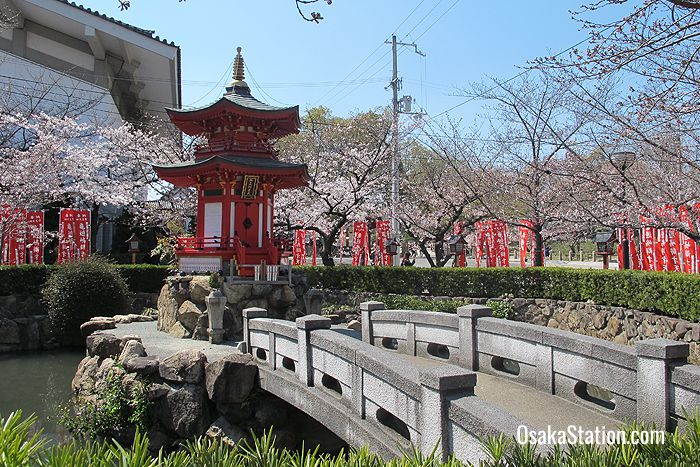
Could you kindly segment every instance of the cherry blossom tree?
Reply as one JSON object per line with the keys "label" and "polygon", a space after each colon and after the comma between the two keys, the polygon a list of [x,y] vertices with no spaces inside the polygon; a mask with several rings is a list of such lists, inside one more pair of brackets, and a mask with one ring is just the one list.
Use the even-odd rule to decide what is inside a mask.
{"label": "cherry blossom tree", "polygon": [[350,221],[360,221],[386,215],[389,184],[391,119],[389,113],[383,110],[360,113],[347,118],[333,117],[327,108],[315,108],[308,111],[302,122],[302,131],[279,142],[280,159],[291,162],[307,164],[311,180],[309,187],[296,190],[282,190],[276,194],[276,223],[289,230],[304,229],[314,230],[319,234],[322,245],[320,253],[324,265],[333,265],[333,247],[343,226]]}
{"label": "cherry blossom tree", "polygon": [[[399,218],[402,230],[415,242],[431,267],[442,267],[453,257],[446,249],[446,244],[452,235],[455,223],[459,221],[465,226],[473,225],[482,216],[484,211],[479,202],[482,192],[476,184],[477,180],[471,179],[466,183],[460,178],[459,174],[469,177],[472,172],[468,166],[473,157],[446,160],[452,153],[452,149],[443,138],[432,135],[429,147],[417,141],[410,144],[402,165],[405,173],[399,208]],[[477,148],[460,145],[460,149],[472,151]],[[461,164],[459,173],[454,169],[452,164]]]}
{"label": "cherry blossom tree", "polygon": [[[571,234],[581,228],[587,228],[589,219],[576,216],[569,209],[566,193],[562,188],[562,179],[555,171],[568,148],[575,148],[579,145],[578,134],[590,122],[591,113],[572,110],[568,84],[552,79],[545,74],[532,72],[517,80],[501,81],[494,79],[487,83],[476,85],[465,91],[465,95],[485,102],[484,115],[487,130],[482,130],[474,137],[463,137],[464,131],[452,121],[432,131],[432,139],[443,140],[444,149],[439,153],[450,165],[465,186],[474,186],[472,190],[488,217],[505,221],[512,226],[525,227],[533,231],[535,265],[540,265],[545,241]],[[479,152],[468,149],[475,144],[483,144]],[[533,224],[521,222],[528,219]]]}

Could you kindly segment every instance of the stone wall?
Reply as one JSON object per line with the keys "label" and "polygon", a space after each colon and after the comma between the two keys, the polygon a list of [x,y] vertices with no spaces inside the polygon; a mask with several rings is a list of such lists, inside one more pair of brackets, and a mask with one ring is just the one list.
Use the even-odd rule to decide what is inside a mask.
{"label": "stone wall", "polygon": [[38,297],[29,294],[19,295],[0,296],[0,353],[27,350],[37,350],[54,348],[58,345],[53,337],[47,314]]}
{"label": "stone wall", "polygon": [[[241,340],[243,327],[242,310],[249,307],[260,307],[268,310],[273,317],[292,320],[306,314],[304,297],[308,290],[306,276],[294,274],[291,287],[285,284],[252,284],[224,283],[221,289],[227,300],[224,318],[224,340]],[[170,276],[163,287],[157,302],[158,314],[158,329],[179,338],[208,339],[208,318],[205,299],[212,289],[209,285],[209,276]]]}
{"label": "stone wall", "polygon": [[[512,303],[516,313],[515,320],[574,332],[615,342],[619,344],[632,345],[639,340],[655,338],[664,338],[690,343],[690,361],[700,365],[700,323],[695,323],[680,319],[625,308],[600,305],[590,302],[578,302],[544,299],[506,298],[502,299]],[[324,290],[325,304],[340,307],[349,307],[357,310],[361,302],[377,299],[377,294],[365,292],[348,292],[333,290]],[[466,304],[484,304],[491,299],[485,298],[459,297],[433,297],[434,300],[458,300]],[[424,296],[415,298],[427,298]]]}
{"label": "stone wall", "polygon": [[[147,355],[139,336],[127,336],[120,338],[108,333],[93,333],[87,339],[88,356],[82,360],[73,379],[72,386],[79,408],[84,404],[100,407],[103,402],[100,397],[110,378],[118,378],[121,385],[131,394],[138,385],[145,385],[145,397],[151,402],[148,438],[151,451],[176,449],[181,441],[204,435],[220,438],[226,443],[232,444],[251,437],[251,431],[258,436],[273,427],[278,446],[290,449],[300,448],[302,441],[308,450],[318,445],[326,452],[336,452],[348,446],[317,422],[280,399],[258,389],[258,367],[249,354],[232,353],[211,363],[203,352],[193,349],[183,350],[161,360]],[[108,434],[126,443],[132,441],[134,426],[121,428]]]}
{"label": "stone wall", "polygon": [[[0,353],[30,350],[46,350],[56,348],[59,344],[54,337],[47,312],[41,301],[39,296],[28,294],[19,294],[15,295],[0,296]],[[152,308],[156,306],[158,294],[144,293],[137,293],[133,295],[132,308],[135,313],[139,313],[145,308]]]}

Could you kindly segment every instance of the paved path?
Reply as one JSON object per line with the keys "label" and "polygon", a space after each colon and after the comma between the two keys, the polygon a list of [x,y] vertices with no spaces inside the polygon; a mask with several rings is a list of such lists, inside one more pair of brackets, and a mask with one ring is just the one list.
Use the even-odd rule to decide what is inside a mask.
{"label": "paved path", "polygon": [[[506,377],[499,377],[479,372],[477,377],[476,396],[522,420],[533,428],[546,431],[549,425],[554,430],[565,430],[571,425],[585,429],[593,429],[597,427],[611,429],[618,426],[619,422],[598,412],[556,396],[548,394],[510,380]],[[229,341],[219,345],[211,344],[207,341],[175,338],[165,333],[157,331],[155,322],[121,324],[115,329],[104,331],[120,337],[127,335],[139,335],[148,355],[163,359],[183,349],[193,349],[200,350],[206,354],[209,362],[214,361],[233,352],[240,352],[237,348],[239,342]],[[397,354],[417,367],[434,367],[442,364],[440,360]],[[334,326],[338,331],[361,340],[361,332]]]}
{"label": "paved path", "polygon": [[207,360],[211,362],[219,359],[233,352],[238,354],[239,350],[235,347],[240,343],[235,341],[227,341],[222,344],[211,344],[207,341],[190,339],[182,339],[176,338],[168,334],[157,330],[157,326],[155,322],[136,322],[128,324],[119,324],[116,329],[107,330],[101,332],[113,334],[120,338],[129,335],[137,335],[141,337],[147,355],[157,357],[162,360],[182,350],[189,349],[201,350],[207,356]]}

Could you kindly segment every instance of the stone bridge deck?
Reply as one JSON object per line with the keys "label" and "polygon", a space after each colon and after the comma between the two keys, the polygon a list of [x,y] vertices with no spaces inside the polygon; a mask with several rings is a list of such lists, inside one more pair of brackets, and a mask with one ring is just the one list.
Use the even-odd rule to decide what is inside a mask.
{"label": "stone bridge deck", "polygon": [[[363,333],[332,329],[329,319],[313,315],[298,319],[296,323],[266,318],[266,310],[255,308],[244,309],[244,348],[258,361],[261,387],[309,414],[353,446],[366,445],[386,457],[397,456],[412,443],[429,452],[436,444],[445,456],[454,453],[459,459],[474,462],[482,458],[479,437],[498,434],[515,435],[519,425],[538,430],[565,430],[572,425],[583,429],[612,428],[626,420],[640,419],[668,429],[684,422],[683,409],[692,410],[700,406],[700,367],[687,364],[688,344],[658,339],[640,342],[632,348],[564,331],[492,318],[489,308],[477,305],[462,307],[456,315],[410,310],[385,310],[382,303],[368,302],[361,304]],[[215,346],[204,341],[180,340],[156,331],[153,323],[132,323],[111,331],[118,335],[139,334],[148,354],[164,358],[186,347],[202,350],[211,361],[238,350],[236,343]]]}

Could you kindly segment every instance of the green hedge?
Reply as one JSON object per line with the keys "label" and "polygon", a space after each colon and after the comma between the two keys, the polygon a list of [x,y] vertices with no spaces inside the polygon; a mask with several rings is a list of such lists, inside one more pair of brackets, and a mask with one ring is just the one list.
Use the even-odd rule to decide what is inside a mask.
{"label": "green hedge", "polygon": [[[0,296],[23,293],[39,293],[49,274],[56,267],[51,265],[24,265],[22,266],[0,266]],[[135,265],[115,265],[124,278],[131,292],[147,292],[154,293],[159,292],[170,267],[141,264]]]}
{"label": "green hedge", "polygon": [[171,267],[167,266],[147,265],[143,265],[139,264],[135,265],[115,265],[126,281],[131,292],[146,292],[155,293],[160,291]]}
{"label": "green hedge", "polygon": [[337,266],[333,267],[308,267],[298,268],[305,272],[312,287],[352,291],[414,295],[451,296],[494,298],[510,293],[515,297],[552,299],[574,301],[592,301],[600,305],[617,306],[658,313],[694,321],[700,321],[700,275],[638,271],[597,270],[566,268],[410,268]]}
{"label": "green hedge", "polygon": [[39,293],[42,286],[45,282],[49,271],[49,267],[38,265],[26,265],[22,266],[0,266],[0,296],[24,293]]}

